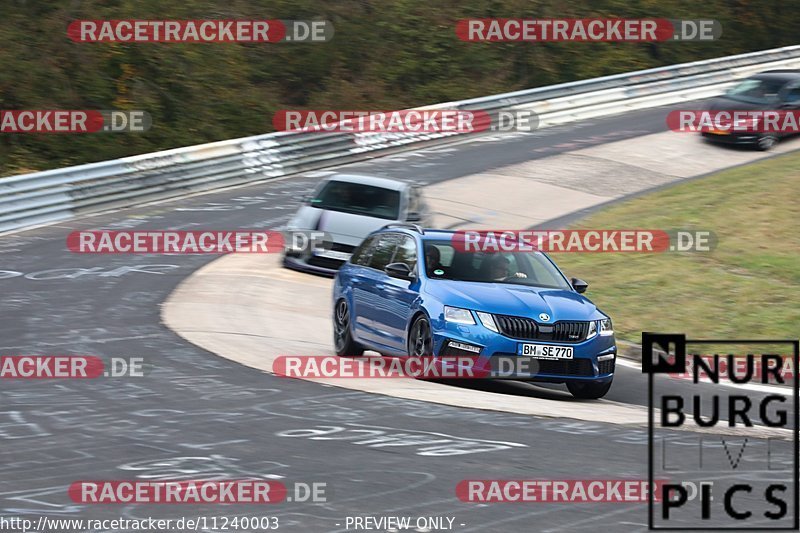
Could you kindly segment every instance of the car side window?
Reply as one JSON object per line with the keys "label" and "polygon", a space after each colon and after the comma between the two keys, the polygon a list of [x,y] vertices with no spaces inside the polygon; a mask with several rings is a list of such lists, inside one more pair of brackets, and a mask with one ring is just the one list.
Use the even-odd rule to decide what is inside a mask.
{"label": "car side window", "polygon": [[[426,207],[422,198],[418,187],[411,187],[409,190],[407,212],[408,220],[412,222],[419,222],[423,220]],[[412,219],[410,214],[414,214]]]}
{"label": "car side window", "polygon": [[407,264],[410,268],[412,272],[415,271],[417,260],[417,249],[415,240],[408,236],[403,236],[396,250],[394,257],[391,262],[401,262]]}
{"label": "car side window", "polygon": [[378,236],[370,236],[372,237],[367,237],[353,254],[350,261],[353,264],[363,266],[367,266],[372,256],[374,245],[378,238]]}
{"label": "car side window", "polygon": [[789,89],[787,93],[784,102],[792,104],[800,104],[800,86],[796,86]]}
{"label": "car side window", "polygon": [[428,206],[426,202],[425,197],[422,191],[419,187],[415,187],[418,209],[419,213],[426,213],[428,210]]}
{"label": "car side window", "polygon": [[369,267],[383,271],[386,265],[390,263],[395,251],[398,241],[398,234],[386,233],[379,236],[378,240],[373,247],[372,255],[369,261]]}

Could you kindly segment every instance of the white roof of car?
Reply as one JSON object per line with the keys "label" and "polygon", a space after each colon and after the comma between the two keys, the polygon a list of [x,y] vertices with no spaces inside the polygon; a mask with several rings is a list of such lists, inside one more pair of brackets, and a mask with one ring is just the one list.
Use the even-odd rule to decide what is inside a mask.
{"label": "white roof of car", "polygon": [[355,174],[335,174],[328,177],[327,180],[332,181],[340,181],[360,184],[378,187],[393,190],[401,190],[409,185],[405,182],[391,179],[372,176]]}

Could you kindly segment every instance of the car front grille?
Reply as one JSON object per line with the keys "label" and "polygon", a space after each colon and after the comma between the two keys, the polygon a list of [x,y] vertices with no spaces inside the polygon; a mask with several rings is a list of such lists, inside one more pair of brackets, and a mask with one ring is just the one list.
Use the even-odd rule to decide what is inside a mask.
{"label": "car front grille", "polygon": [[[545,374],[569,376],[589,377],[594,376],[594,372],[592,363],[590,359],[571,359],[567,360],[563,359],[557,360],[533,359],[528,366],[534,375]],[[494,356],[510,358],[521,357],[510,353],[495,353]]]}
{"label": "car front grille", "polygon": [[334,242],[329,249],[333,251],[337,251],[341,252],[352,253],[354,252],[356,248],[355,246],[338,243]]}
{"label": "car front grille", "polygon": [[539,324],[535,320],[525,317],[519,317],[500,315],[493,315],[496,321],[501,334],[515,339],[532,340],[545,340],[569,343],[577,343],[585,340],[589,330],[589,322],[571,321],[560,321],[553,324]]}
{"label": "car front grille", "polygon": [[318,256],[312,256],[306,261],[309,265],[322,268],[333,269],[335,270],[340,268],[345,262],[337,259]]}

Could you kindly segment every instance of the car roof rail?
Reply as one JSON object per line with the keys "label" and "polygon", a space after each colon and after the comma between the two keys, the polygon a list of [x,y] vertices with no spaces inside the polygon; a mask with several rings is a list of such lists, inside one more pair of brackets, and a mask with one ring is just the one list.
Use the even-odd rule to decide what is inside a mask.
{"label": "car roof rail", "polygon": [[382,227],[381,229],[400,228],[411,229],[417,232],[422,235],[426,234],[420,225],[409,223],[391,223]]}

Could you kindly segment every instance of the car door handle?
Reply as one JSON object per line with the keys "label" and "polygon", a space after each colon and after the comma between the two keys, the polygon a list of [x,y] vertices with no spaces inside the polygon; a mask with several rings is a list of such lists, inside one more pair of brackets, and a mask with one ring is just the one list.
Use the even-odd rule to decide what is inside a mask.
{"label": "car door handle", "polygon": [[386,289],[386,285],[382,283],[377,283],[379,284],[375,284],[375,288],[379,291],[383,291]]}

